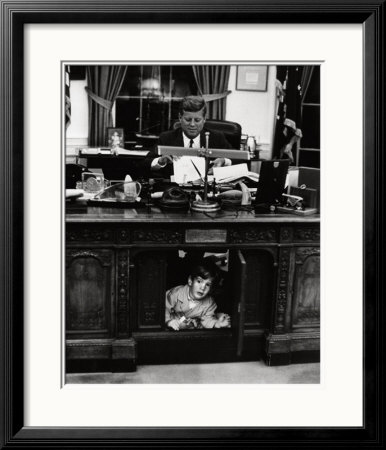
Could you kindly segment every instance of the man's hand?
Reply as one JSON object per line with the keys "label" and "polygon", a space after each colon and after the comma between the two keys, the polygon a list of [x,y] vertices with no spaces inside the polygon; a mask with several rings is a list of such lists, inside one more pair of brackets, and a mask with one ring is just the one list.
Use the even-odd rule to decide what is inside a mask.
{"label": "man's hand", "polygon": [[221,167],[225,166],[226,162],[225,163],[225,158],[221,157],[222,158],[217,158],[213,161],[212,166],[215,167]]}
{"label": "man's hand", "polygon": [[210,163],[212,167],[208,170],[208,175],[213,175],[213,167],[221,167],[232,164],[231,163],[229,159],[228,161],[229,161],[227,165],[227,159],[222,157],[221,158],[217,158]]}
{"label": "man's hand", "polygon": [[162,155],[158,160],[158,165],[162,166],[163,167],[167,165],[167,164],[171,164],[173,161],[172,157],[168,155]]}

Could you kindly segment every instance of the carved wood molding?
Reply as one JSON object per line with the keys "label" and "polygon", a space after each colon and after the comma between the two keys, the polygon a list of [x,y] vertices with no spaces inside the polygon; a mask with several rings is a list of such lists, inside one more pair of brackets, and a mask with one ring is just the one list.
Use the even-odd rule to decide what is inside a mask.
{"label": "carved wood molding", "polygon": [[295,241],[306,242],[319,242],[320,240],[320,229],[319,225],[314,227],[295,228],[294,235],[294,239]]}
{"label": "carved wood molding", "polygon": [[129,256],[127,250],[119,250],[117,253],[117,322],[117,333],[119,337],[128,333],[128,325],[129,305],[128,307],[129,300],[128,296],[129,288],[129,281],[128,279],[129,275],[128,271],[129,265]]}
{"label": "carved wood molding", "polygon": [[304,248],[297,248],[296,251],[296,258],[295,260],[296,264],[303,264],[306,259],[307,258],[311,256],[320,256],[320,248],[318,247],[306,247]]}
{"label": "carved wood molding", "polygon": [[312,310],[308,309],[306,310],[302,310],[298,311],[297,318],[297,325],[301,324],[298,322],[304,322],[308,323],[310,322],[314,323],[319,322],[320,318],[320,310],[318,309]]}
{"label": "carved wood molding", "polygon": [[165,229],[152,229],[150,230],[134,230],[132,234],[133,238],[132,237],[133,242],[165,243],[172,244],[178,244],[183,242],[183,235],[182,231]]}
{"label": "carved wood molding", "polygon": [[293,238],[293,228],[289,227],[281,227],[280,232],[280,242],[292,242]]}
{"label": "carved wood molding", "polygon": [[275,331],[279,332],[284,329],[284,325],[285,313],[287,305],[288,295],[288,288],[290,265],[290,261],[291,253],[290,249],[286,248],[282,248],[280,252],[279,262],[278,283],[278,292],[276,310]]}
{"label": "carved wood molding", "polygon": [[108,250],[100,250],[96,249],[90,250],[66,249],[66,267],[68,267],[74,259],[79,258],[95,258],[101,263],[102,267],[110,267],[112,264],[112,252]]}
{"label": "carved wood molding", "polygon": [[68,313],[68,331],[77,332],[75,333],[87,332],[91,330],[96,330],[102,333],[107,333],[108,331],[105,327],[105,314],[103,308],[97,308],[91,309],[85,312],[79,311],[78,310],[75,314],[71,309]]}
{"label": "carved wood molding", "polygon": [[108,342],[100,341],[86,340],[86,339],[81,342],[74,342],[70,340],[66,340],[66,347],[111,347],[112,345],[112,341]]}
{"label": "carved wood molding", "polygon": [[273,228],[264,227],[253,227],[239,228],[230,229],[229,235],[230,243],[237,243],[260,242],[278,242],[277,230]]}
{"label": "carved wood molding", "polygon": [[287,333],[283,333],[277,334],[271,333],[266,336],[266,341],[271,344],[275,343],[303,341],[306,340],[320,340],[320,331],[308,331],[306,332]]}
{"label": "carved wood molding", "polygon": [[320,331],[308,331],[306,332],[301,332],[291,333],[290,336],[291,340],[294,341],[301,341],[306,339],[309,340],[320,340]]}
{"label": "carved wood molding", "polygon": [[80,242],[78,241],[87,242],[108,242],[113,240],[113,234],[112,229],[108,228],[103,228],[97,229],[93,227],[93,228],[82,227],[82,228],[71,229],[67,228],[66,231],[66,242]]}
{"label": "carved wood molding", "polygon": [[130,242],[130,230],[127,228],[123,228],[125,229],[119,229],[118,232],[118,239],[120,242],[124,242],[126,243]]}

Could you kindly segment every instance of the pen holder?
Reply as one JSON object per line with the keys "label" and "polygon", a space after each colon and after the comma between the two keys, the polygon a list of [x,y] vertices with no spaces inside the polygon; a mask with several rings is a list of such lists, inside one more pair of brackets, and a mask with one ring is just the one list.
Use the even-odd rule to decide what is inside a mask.
{"label": "pen holder", "polygon": [[142,187],[140,183],[136,181],[131,181],[123,183],[123,193],[120,192],[121,196],[120,200],[125,201],[131,203],[135,202],[136,200],[139,196],[141,192]]}
{"label": "pen holder", "polygon": [[114,184],[95,195],[95,200],[112,202],[121,203],[137,204],[138,202],[142,187],[141,184],[136,181],[130,181],[126,182],[122,182]]}
{"label": "pen holder", "polygon": [[251,157],[254,157],[257,146],[255,136],[249,136],[246,143],[247,147],[247,149],[249,152]]}
{"label": "pen holder", "polygon": [[82,185],[85,192],[92,193],[97,193],[104,189],[105,188],[104,177],[103,175],[90,172],[83,172],[82,175]]}

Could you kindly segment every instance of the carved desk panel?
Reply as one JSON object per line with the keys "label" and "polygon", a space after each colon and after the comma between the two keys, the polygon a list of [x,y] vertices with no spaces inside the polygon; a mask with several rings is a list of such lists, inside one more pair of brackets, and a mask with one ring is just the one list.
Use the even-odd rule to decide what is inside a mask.
{"label": "carved desk panel", "polygon": [[[218,360],[246,360],[264,358],[267,364],[289,364],[300,354],[313,361],[319,350],[320,282],[320,228],[318,216],[303,217],[273,214],[259,215],[247,211],[237,212],[228,211],[210,214],[190,213],[164,213],[157,209],[128,210],[89,207],[66,214],[66,341],[68,371],[73,363],[88,359],[109,362],[112,369],[119,366],[121,370],[135,370],[136,362],[174,362],[172,348],[203,348],[206,359],[211,360],[211,350]],[[164,293],[178,268],[171,263],[177,251],[187,252],[192,251],[227,252],[229,287],[226,297],[232,316],[232,329],[174,333],[164,328]],[[243,259],[246,266],[245,276],[240,278],[236,255]],[[240,304],[239,292],[243,284],[244,297]]]}

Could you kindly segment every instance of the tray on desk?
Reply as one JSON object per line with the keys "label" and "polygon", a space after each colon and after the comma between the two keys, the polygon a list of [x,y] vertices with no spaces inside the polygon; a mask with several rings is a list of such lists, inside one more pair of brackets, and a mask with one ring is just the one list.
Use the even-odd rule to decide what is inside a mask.
{"label": "tray on desk", "polygon": [[112,199],[102,200],[104,199],[89,199],[87,202],[87,206],[105,207],[109,207],[109,208],[113,207],[131,209],[135,209],[142,208],[147,206],[145,202],[141,201],[131,202],[123,201]]}

